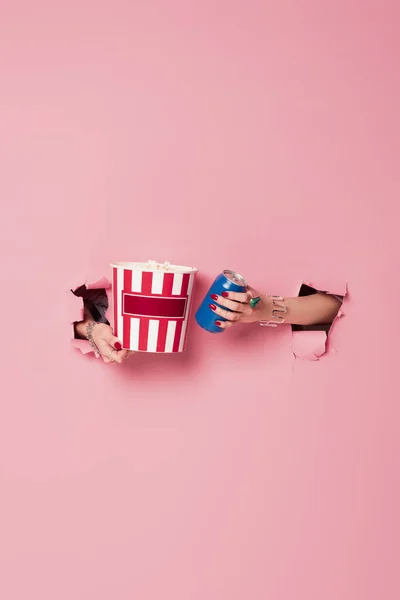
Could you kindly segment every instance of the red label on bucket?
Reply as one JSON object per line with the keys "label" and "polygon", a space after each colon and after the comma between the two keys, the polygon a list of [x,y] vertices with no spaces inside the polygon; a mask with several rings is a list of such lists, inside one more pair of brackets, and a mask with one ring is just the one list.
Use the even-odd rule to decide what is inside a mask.
{"label": "red label on bucket", "polygon": [[122,305],[122,311],[123,315],[130,316],[162,318],[183,319],[185,315],[186,309],[187,298],[178,297],[176,298],[168,297],[170,298],[163,297],[147,296],[123,292]]}

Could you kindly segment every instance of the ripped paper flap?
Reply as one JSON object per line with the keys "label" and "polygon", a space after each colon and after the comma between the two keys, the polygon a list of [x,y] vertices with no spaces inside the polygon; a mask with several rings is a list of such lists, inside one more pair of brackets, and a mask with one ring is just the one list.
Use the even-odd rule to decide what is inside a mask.
{"label": "ripped paper flap", "polygon": [[318,281],[303,281],[301,285],[306,285],[315,289],[319,291],[325,292],[332,295],[341,296],[345,296],[347,292],[347,282],[343,281],[332,281],[324,280]]}
{"label": "ripped paper flap", "polygon": [[292,331],[292,350],[295,357],[304,360],[316,361],[326,352],[326,346],[327,336],[325,331]]}

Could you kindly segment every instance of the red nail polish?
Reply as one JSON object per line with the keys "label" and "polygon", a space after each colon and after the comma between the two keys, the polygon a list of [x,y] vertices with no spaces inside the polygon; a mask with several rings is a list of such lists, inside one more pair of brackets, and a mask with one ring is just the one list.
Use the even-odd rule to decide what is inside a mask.
{"label": "red nail polish", "polygon": [[222,292],[222,296],[225,298],[228,298],[229,297],[229,293],[227,292]]}
{"label": "red nail polish", "polygon": [[218,296],[215,294],[211,294],[210,298],[211,297],[214,301],[217,301],[218,300]]}
{"label": "red nail polish", "polygon": [[210,309],[214,311],[215,311],[217,307],[213,304],[209,304]]}
{"label": "red nail polish", "polygon": [[219,328],[221,326],[221,322],[219,321],[215,321],[215,323]]}
{"label": "red nail polish", "polygon": [[121,343],[117,341],[116,343],[115,341],[114,347],[117,351],[122,349],[122,347]]}

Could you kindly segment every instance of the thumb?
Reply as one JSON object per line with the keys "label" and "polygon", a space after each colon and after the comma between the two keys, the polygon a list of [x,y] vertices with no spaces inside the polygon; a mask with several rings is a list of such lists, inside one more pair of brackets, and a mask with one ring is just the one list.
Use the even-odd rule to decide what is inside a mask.
{"label": "thumb", "polygon": [[118,351],[122,349],[122,344],[120,340],[115,336],[111,333],[107,341],[114,349]]}

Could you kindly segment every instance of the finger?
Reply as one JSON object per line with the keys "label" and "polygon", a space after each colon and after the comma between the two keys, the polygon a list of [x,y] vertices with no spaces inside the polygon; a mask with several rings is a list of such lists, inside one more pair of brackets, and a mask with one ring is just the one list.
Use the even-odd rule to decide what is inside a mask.
{"label": "finger", "polygon": [[228,329],[233,326],[233,322],[227,321],[218,321],[218,319],[215,323],[219,328],[224,329]]}
{"label": "finger", "polygon": [[250,298],[248,292],[240,293],[242,292],[222,292],[222,297],[226,299],[232,300],[237,302],[244,303],[248,302]]}
{"label": "finger", "polygon": [[113,357],[117,354],[117,355],[121,362],[123,362],[129,358],[134,353],[131,351],[123,349],[117,352],[114,352]]}
{"label": "finger", "polygon": [[215,305],[210,305],[210,309],[217,315],[229,321],[237,321],[241,319],[243,313],[234,312],[232,311],[228,311],[227,309],[218,307]]}
{"label": "finger", "polygon": [[113,359],[116,363],[120,361],[115,360],[115,354],[121,358],[121,362],[125,360],[131,356],[134,352],[128,349],[122,347],[122,345],[118,338],[112,335],[106,338],[107,344],[117,351],[113,353]]}
{"label": "finger", "polygon": [[212,304],[209,305],[210,309],[216,314],[230,321],[237,321],[242,319],[252,314],[253,310],[248,304],[244,305],[233,302],[232,305],[240,307],[240,311],[231,310]]}
{"label": "finger", "polygon": [[114,362],[110,356],[111,352],[113,349],[111,347],[109,352],[107,348],[106,352],[103,348],[102,352],[101,357],[104,363],[108,364],[112,364]]}
{"label": "finger", "polygon": [[122,349],[122,344],[118,337],[114,336],[114,335],[111,328],[108,328],[106,332],[102,335],[103,339],[113,348],[114,348],[118,351]]}
{"label": "finger", "polygon": [[117,363],[120,364],[131,357],[134,353],[135,352],[125,349],[123,349],[119,351],[116,351],[115,348],[112,352],[112,360]]}
{"label": "finger", "polygon": [[239,301],[233,301],[225,298],[214,294],[211,296],[212,300],[221,306],[236,312],[244,312],[249,308],[248,304],[237,302]]}
{"label": "finger", "polygon": [[115,362],[116,363],[120,364],[124,361],[124,357],[127,351],[123,350],[118,351],[112,348],[111,347],[110,356],[111,360]]}
{"label": "finger", "polygon": [[119,353],[123,351],[118,351],[110,345],[106,339],[102,338],[102,339],[98,341],[98,348],[103,358],[104,362],[115,362],[119,363],[123,361],[119,357]]}
{"label": "finger", "polygon": [[116,336],[112,335],[111,335],[109,339],[107,339],[108,343],[114,348],[118,351],[122,349],[123,347],[122,343],[121,342]]}

